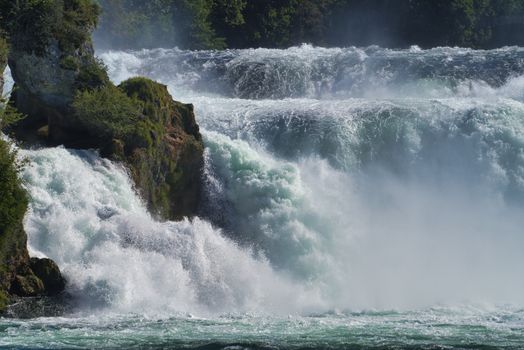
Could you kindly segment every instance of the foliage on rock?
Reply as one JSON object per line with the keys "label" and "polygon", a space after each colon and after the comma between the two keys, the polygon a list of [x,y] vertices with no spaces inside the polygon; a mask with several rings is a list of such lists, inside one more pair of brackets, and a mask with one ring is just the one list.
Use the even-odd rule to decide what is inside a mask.
{"label": "foliage on rock", "polygon": [[203,147],[201,138],[191,105],[185,105],[174,101],[165,86],[146,78],[131,78],[117,87],[110,84],[98,89],[78,92],[73,103],[74,119],[80,130],[90,135],[93,142],[92,147],[100,148],[102,155],[124,162],[128,167],[137,187],[153,212],[163,218],[177,219],[195,214],[198,205],[200,186],[200,174],[203,156]]}
{"label": "foliage on rock", "polygon": [[92,90],[79,91],[73,102],[74,118],[80,128],[88,130],[93,135],[97,135],[102,140],[111,140],[114,138],[124,138],[133,130],[140,117],[140,112],[139,105],[118,88],[111,84],[100,88]]}
{"label": "foliage on rock", "polygon": [[61,50],[69,52],[80,49],[83,43],[90,40],[90,33],[96,26],[100,8],[96,3],[90,0],[0,0],[0,15],[4,28],[13,39],[14,46],[17,50],[33,52],[39,55],[45,54],[46,49],[53,39],[57,39]]}
{"label": "foliage on rock", "polygon": [[7,41],[0,31],[0,68],[4,68],[7,63],[8,46]]}
{"label": "foliage on rock", "polygon": [[74,88],[81,91],[90,90],[100,88],[111,84],[105,67],[102,62],[95,58],[90,59],[84,64],[78,67],[78,74],[74,84]]}
{"label": "foliage on rock", "polygon": [[6,293],[10,288],[12,279],[17,269],[27,261],[28,257],[26,246],[26,237],[23,227],[23,219],[27,209],[28,201],[26,193],[22,187],[18,175],[20,164],[17,160],[15,152],[12,151],[10,145],[6,142],[0,139],[0,293],[1,291],[0,299],[5,301],[7,297]]}

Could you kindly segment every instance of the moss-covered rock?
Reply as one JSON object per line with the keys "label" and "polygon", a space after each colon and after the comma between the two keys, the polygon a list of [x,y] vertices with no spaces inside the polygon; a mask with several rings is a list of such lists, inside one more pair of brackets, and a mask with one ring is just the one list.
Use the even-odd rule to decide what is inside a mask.
{"label": "moss-covered rock", "polygon": [[[7,17],[18,19],[7,26],[11,33],[13,51],[9,55],[9,62],[16,85],[12,99],[19,110],[29,116],[15,126],[14,131],[18,138],[27,141],[41,140],[53,145],[62,145],[75,148],[98,148],[103,156],[123,162],[129,169],[138,189],[153,212],[166,219],[176,219],[195,215],[200,197],[201,181],[200,175],[203,162],[203,144],[191,105],[187,105],[174,101],[165,86],[144,78],[133,78],[115,87],[109,80],[104,66],[94,58],[90,34],[96,22],[97,12],[91,0],[20,0],[7,6],[15,14]],[[34,30],[40,30],[35,37]]]}
{"label": "moss-covered rock", "polygon": [[0,94],[2,93],[4,85],[4,82],[3,73],[6,67],[7,63],[8,48],[6,39],[4,37],[0,31]]}
{"label": "moss-covered rock", "polygon": [[0,290],[7,291],[11,288],[11,284],[19,269],[28,264],[29,258],[26,246],[27,238],[23,228],[23,220],[27,207],[28,202],[26,194],[21,185],[18,176],[15,154],[10,149],[9,145],[4,141],[0,140]]}
{"label": "moss-covered rock", "polygon": [[[27,210],[28,202],[26,193],[22,186],[18,176],[19,164],[13,151],[7,142],[0,140],[0,313],[4,310],[8,302],[9,294],[21,296],[34,296],[44,294],[56,294],[63,290],[64,286],[49,281],[63,280],[56,264],[48,262],[45,258],[44,266],[50,265],[50,268],[41,268],[42,264],[32,263],[27,250],[27,237],[23,227],[23,219]],[[38,274],[33,273],[33,267],[37,270]],[[46,274],[41,271],[53,271]]]}
{"label": "moss-covered rock", "polygon": [[150,210],[161,218],[174,219],[195,215],[200,197],[201,183],[200,175],[203,162],[203,144],[192,106],[174,101],[165,86],[145,78],[131,78],[117,87],[108,85],[100,89],[82,91],[77,94],[73,103],[74,115],[72,120],[76,130],[61,131],[61,134],[75,135],[73,139],[100,149],[102,155],[124,163],[129,169],[138,189],[148,204]]}
{"label": "moss-covered rock", "polygon": [[203,143],[191,104],[184,104],[173,101],[165,86],[144,78],[132,78],[122,83],[119,87],[132,99],[139,102],[144,117],[136,124],[135,129],[129,136],[123,139],[126,162],[131,169],[131,173],[143,196],[147,201],[151,210],[165,218],[179,219],[185,216],[191,216],[196,214],[201,188],[201,172],[203,164]]}
{"label": "moss-covered rock", "polygon": [[69,107],[77,89],[99,87],[109,82],[107,74],[94,57],[94,52],[90,37],[92,31],[95,27],[99,11],[98,6],[91,0],[21,0],[1,3],[0,10],[6,20],[4,25],[10,37],[9,65],[16,84],[16,92],[12,97],[17,108],[28,116],[14,130],[22,140],[31,131],[37,130],[47,124],[48,119],[59,118],[70,113]]}

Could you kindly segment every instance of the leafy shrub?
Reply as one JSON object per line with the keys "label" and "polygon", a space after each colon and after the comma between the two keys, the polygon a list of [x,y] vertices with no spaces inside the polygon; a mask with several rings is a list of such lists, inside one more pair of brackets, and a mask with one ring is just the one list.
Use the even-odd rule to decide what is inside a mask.
{"label": "leafy shrub", "polygon": [[96,27],[100,10],[99,6],[91,0],[63,0],[63,15],[61,23],[55,27],[54,32],[55,38],[58,39],[61,49],[65,51],[72,51],[79,48],[85,42],[90,40],[90,31]]}
{"label": "leafy shrub", "polygon": [[102,139],[123,138],[133,130],[141,115],[141,109],[139,104],[134,100],[130,98],[118,88],[111,84],[98,88],[99,89],[79,91],[76,95],[73,102],[73,107],[75,111],[75,120],[83,126],[93,134],[98,135]]}
{"label": "leafy shrub", "polygon": [[91,0],[0,0],[0,14],[3,28],[10,34],[14,46],[25,51],[31,51],[37,54],[44,54],[46,49],[53,39],[57,40],[61,50],[70,51],[80,49],[82,44],[89,40],[91,30],[96,26],[100,10],[98,4]]}
{"label": "leafy shrub", "polygon": [[9,102],[5,102],[5,98],[0,98],[0,104],[3,104],[0,107],[0,130],[3,130],[8,127],[15,124],[19,121],[25,118],[25,115],[21,113]]}
{"label": "leafy shrub", "polygon": [[62,57],[60,63],[60,67],[67,70],[75,71],[80,68],[80,64],[78,60],[78,59],[73,56],[69,55]]}
{"label": "leafy shrub", "polygon": [[6,247],[3,240],[9,231],[21,224],[27,208],[28,202],[27,195],[21,184],[21,182],[18,176],[21,164],[16,158],[16,154],[11,148],[10,144],[0,139],[0,257],[2,257],[2,249]]}
{"label": "leafy shrub", "polygon": [[2,35],[1,30],[0,32],[0,68],[3,68],[7,61],[8,50],[8,46],[7,42],[3,36]]}
{"label": "leafy shrub", "polygon": [[96,59],[92,59],[91,62],[82,65],[79,73],[76,79],[75,84],[75,88],[80,91],[97,89],[110,84],[110,80],[107,74],[106,68],[102,61]]}

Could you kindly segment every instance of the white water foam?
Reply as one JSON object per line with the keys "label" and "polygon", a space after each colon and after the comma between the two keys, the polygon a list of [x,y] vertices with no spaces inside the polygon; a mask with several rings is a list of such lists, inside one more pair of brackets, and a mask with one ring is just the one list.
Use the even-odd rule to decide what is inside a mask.
{"label": "white water foam", "polygon": [[[213,52],[189,52],[178,50],[158,50],[122,53],[113,52],[102,55],[117,82],[136,73],[163,80],[175,97],[194,102],[206,145],[207,214],[192,221],[158,223],[151,219],[135,194],[125,171],[89,152],[76,152],[59,149],[24,152],[34,164],[23,173],[33,201],[26,223],[32,251],[55,258],[70,280],[69,289],[89,306],[101,305],[118,312],[154,312],[177,313],[254,312],[305,313],[335,309],[412,308],[438,304],[487,303],[524,305],[524,284],[518,272],[524,261],[521,251],[524,193],[524,126],[520,66],[504,73],[507,81],[492,83],[493,76],[503,58],[519,60],[522,49],[508,48],[489,52],[441,48],[432,50],[326,49],[304,47],[287,50],[256,50]],[[432,80],[415,76],[426,61],[443,75]],[[372,70],[376,62],[409,63],[410,71],[402,71],[402,63],[378,73]],[[252,78],[277,66],[284,89],[268,95],[279,81],[275,75]],[[348,80],[359,78],[364,83],[371,76],[373,84],[369,94]],[[319,78],[307,66],[314,63],[325,75]],[[239,99],[238,85],[253,99]],[[326,94],[314,87],[325,78]],[[224,226],[222,231],[209,223],[206,217]],[[477,77],[471,72],[494,66]],[[346,80],[336,85],[341,70]],[[303,53],[309,58],[293,63]],[[454,71],[450,62],[463,65]]]}
{"label": "white water foam", "polygon": [[210,224],[200,219],[161,223],[153,220],[137,197],[125,172],[119,167],[100,158],[90,151],[80,152],[57,148],[22,152],[21,155],[31,160],[31,165],[26,168],[23,178],[31,195],[31,207],[25,223],[29,238],[30,249],[34,254],[52,257],[62,268],[67,279],[69,291],[81,299],[87,308],[108,306],[111,311],[151,314],[234,312],[296,312],[305,307],[317,307],[313,293],[278,276],[263,257],[255,259],[249,250],[241,249]]}

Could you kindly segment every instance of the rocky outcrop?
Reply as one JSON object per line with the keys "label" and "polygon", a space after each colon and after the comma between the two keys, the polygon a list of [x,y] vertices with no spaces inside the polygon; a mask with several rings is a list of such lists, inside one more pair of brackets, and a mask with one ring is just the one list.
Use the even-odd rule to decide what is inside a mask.
{"label": "rocky outcrop", "polygon": [[[50,5],[34,9],[34,2],[21,0],[26,5],[19,8],[18,18],[34,17],[35,22],[22,25],[18,21],[12,24],[12,50],[9,56],[9,63],[16,86],[12,99],[17,108],[28,116],[12,128],[18,139],[76,148],[95,148],[100,150],[101,155],[121,162],[128,167],[138,190],[148,204],[151,211],[164,219],[178,219],[196,214],[201,190],[201,170],[203,162],[203,144],[191,105],[182,104],[173,100],[165,86],[144,78],[131,79],[117,87],[110,82],[104,67],[94,57],[90,34],[96,23],[98,11],[91,0],[52,0],[45,2]],[[42,31],[48,35],[34,35]]]}
{"label": "rocky outcrop", "polygon": [[[102,156],[122,162],[129,170],[140,192],[152,211],[162,218],[177,219],[196,214],[201,186],[201,171],[203,163],[203,144],[192,106],[173,101],[165,86],[144,78],[130,79],[117,87],[110,82],[103,66],[95,59],[90,37],[98,16],[98,8],[93,0],[59,0],[39,1],[20,0],[0,2],[0,25],[8,31],[10,48],[8,61],[15,83],[15,89],[10,101],[27,116],[10,129],[18,139],[77,148],[98,148]],[[0,140],[0,311],[4,308],[9,298],[55,295],[64,289],[65,281],[55,263],[48,259],[30,259],[27,250],[27,238],[23,226],[23,218],[27,208],[27,198],[18,178],[16,160],[7,143]],[[0,56],[0,68],[5,65],[5,55]]]}
{"label": "rocky outcrop", "polygon": [[4,83],[3,71],[4,73],[7,63],[7,52],[8,54],[7,47],[7,42],[5,38],[0,34],[0,95],[3,91]]}
{"label": "rocky outcrop", "polygon": [[0,140],[0,314],[5,308],[11,295],[22,296],[55,295],[61,292],[65,286],[65,281],[56,265],[48,259],[30,259],[27,249],[27,237],[23,227],[23,220],[28,204],[27,196],[18,177],[17,161],[7,142]]}
{"label": "rocky outcrop", "polygon": [[203,146],[202,139],[195,117],[192,105],[173,101],[165,86],[144,78],[133,78],[124,82],[119,86],[128,96],[139,104],[143,115],[134,135],[121,143],[118,139],[114,140],[113,152],[115,157],[125,159],[125,163],[129,165],[134,180],[142,195],[146,199],[151,211],[164,218],[179,219],[185,216],[194,216],[198,208],[198,201],[200,197],[201,181],[201,172],[203,165]]}
{"label": "rocky outcrop", "polygon": [[127,166],[139,192],[148,204],[150,211],[163,219],[180,219],[185,216],[194,216],[197,210],[201,187],[201,172],[203,164],[203,143],[193,111],[193,106],[174,101],[165,86],[145,78],[132,78],[115,87],[110,85],[102,89],[82,92],[76,96],[73,105],[74,114],[59,125],[50,125],[50,137],[65,144],[69,142],[80,142],[86,146],[100,149],[102,155],[111,159],[123,162]]}
{"label": "rocky outcrop", "polygon": [[[79,67],[84,67],[88,65],[94,65],[93,50],[91,44],[86,43],[83,47],[70,55],[61,51],[57,40],[52,40],[43,55],[38,55],[33,52],[25,52],[15,48],[9,53],[9,64],[13,78],[16,84],[16,88],[12,98],[18,110],[28,116],[14,129],[17,133],[25,135],[48,124],[48,120],[56,118],[69,113],[69,107],[73,100],[76,86],[79,82],[81,71]],[[63,63],[68,61],[76,63],[69,65]]]}
{"label": "rocky outcrop", "polygon": [[65,286],[65,280],[61,274],[58,266],[53,260],[45,258],[30,258],[30,267],[36,277],[41,280],[44,288],[44,292],[49,295],[55,295],[59,293],[64,290]]}
{"label": "rocky outcrop", "polygon": [[8,19],[15,17],[14,21],[7,21],[11,42],[8,61],[16,88],[11,98],[16,108],[27,116],[12,129],[20,140],[33,141],[39,135],[38,131],[47,126],[51,120],[62,120],[71,113],[71,105],[77,90],[98,88],[109,82],[106,71],[96,61],[90,35],[96,24],[99,8],[90,0],[55,0],[43,2],[36,2],[21,0],[18,5],[14,3],[4,11],[11,14]]}

